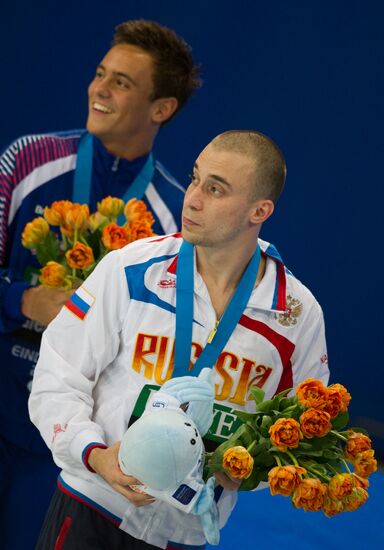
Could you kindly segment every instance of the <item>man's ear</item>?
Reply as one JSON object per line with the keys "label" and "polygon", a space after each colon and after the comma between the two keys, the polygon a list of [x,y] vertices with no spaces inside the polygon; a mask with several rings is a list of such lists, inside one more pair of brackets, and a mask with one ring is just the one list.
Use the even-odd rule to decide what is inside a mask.
{"label": "man's ear", "polygon": [[161,124],[168,120],[175,112],[178,106],[178,100],[174,97],[170,97],[168,98],[159,98],[153,102],[152,119],[156,124]]}
{"label": "man's ear", "polygon": [[274,212],[274,204],[272,200],[266,199],[261,199],[256,201],[255,201],[254,205],[251,210],[250,217],[250,222],[253,224],[260,224],[267,220]]}

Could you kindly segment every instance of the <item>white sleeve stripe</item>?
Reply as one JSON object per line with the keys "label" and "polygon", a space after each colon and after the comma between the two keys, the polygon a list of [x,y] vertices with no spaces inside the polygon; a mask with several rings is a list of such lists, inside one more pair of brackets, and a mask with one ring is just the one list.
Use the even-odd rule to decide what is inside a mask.
{"label": "white sleeve stripe", "polygon": [[33,191],[50,180],[74,169],[76,165],[76,161],[77,155],[74,154],[67,157],[58,159],[47,163],[35,169],[22,180],[19,183],[13,192],[9,214],[8,223],[11,224],[15,215],[23,200]]}
{"label": "white sleeve stripe", "polygon": [[145,194],[150,204],[151,208],[158,218],[163,228],[165,234],[177,232],[177,226],[172,214],[165,203],[161,198],[157,191],[152,183],[150,183],[147,188]]}
{"label": "white sleeve stripe", "polygon": [[14,167],[15,159],[14,155],[4,154],[1,159],[1,165],[2,171],[6,172],[9,176],[12,176],[12,171]]}

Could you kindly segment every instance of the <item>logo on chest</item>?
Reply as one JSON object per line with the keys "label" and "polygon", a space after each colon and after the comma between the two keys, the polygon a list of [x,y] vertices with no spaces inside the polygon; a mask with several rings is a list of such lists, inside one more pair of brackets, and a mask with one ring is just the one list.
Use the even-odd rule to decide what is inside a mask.
{"label": "logo on chest", "polygon": [[158,284],[158,286],[162,288],[176,288],[176,280],[174,279],[162,279]]}

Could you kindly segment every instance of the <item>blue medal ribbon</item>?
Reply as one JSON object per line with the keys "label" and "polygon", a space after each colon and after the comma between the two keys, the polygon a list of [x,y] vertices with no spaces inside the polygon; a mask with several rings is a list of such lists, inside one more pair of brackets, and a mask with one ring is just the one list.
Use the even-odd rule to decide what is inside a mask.
{"label": "blue medal ribbon", "polygon": [[[174,368],[173,377],[185,375],[189,368],[192,343],[193,311],[194,281],[194,248],[192,244],[183,241],[178,255],[176,290],[176,324]],[[193,367],[193,373],[197,376],[203,367],[212,367],[216,362],[220,354],[235,328],[251,296],[255,283],[262,253],[258,244],[255,252],[248,264],[218,326],[213,339],[208,342]]]}
{"label": "blue medal ribbon", "polygon": [[[72,198],[73,202],[81,204],[89,204],[90,200],[92,175],[93,151],[93,136],[86,132],[80,141],[77,155],[77,159],[75,171]],[[127,190],[122,198],[126,202],[132,198],[141,199],[153,178],[155,169],[153,155],[150,153],[144,165]],[[117,219],[121,225],[125,223],[125,219],[123,215]]]}
{"label": "blue medal ribbon", "polygon": [[81,139],[79,145],[77,153],[77,158],[74,178],[72,198],[72,202],[82,204],[89,204],[90,200],[90,192],[92,176],[93,146],[93,136],[87,132]]}

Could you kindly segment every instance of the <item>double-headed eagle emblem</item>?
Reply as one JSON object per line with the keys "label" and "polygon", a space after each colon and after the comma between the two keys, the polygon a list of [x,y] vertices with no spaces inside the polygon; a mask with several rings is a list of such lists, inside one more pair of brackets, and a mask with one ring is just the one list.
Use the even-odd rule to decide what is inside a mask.
{"label": "double-headed eagle emblem", "polygon": [[293,326],[297,324],[297,319],[301,314],[303,309],[303,305],[298,299],[294,298],[290,295],[288,295],[287,298],[286,311],[281,314],[276,314],[276,318],[278,322],[282,325],[286,327]]}

